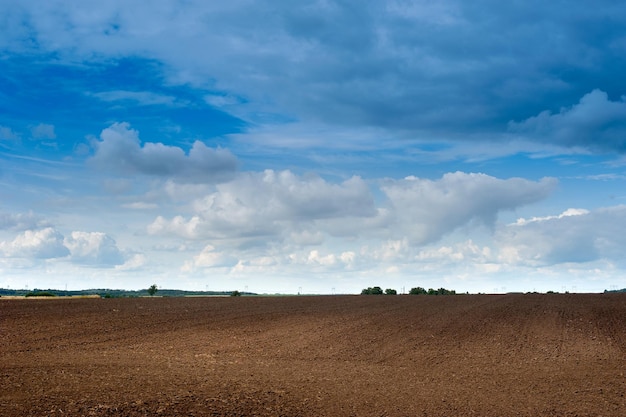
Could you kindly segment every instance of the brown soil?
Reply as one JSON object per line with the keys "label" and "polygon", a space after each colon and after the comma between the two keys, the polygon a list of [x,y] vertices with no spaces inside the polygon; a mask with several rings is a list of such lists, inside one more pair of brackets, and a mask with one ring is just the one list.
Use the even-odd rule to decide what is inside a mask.
{"label": "brown soil", "polygon": [[371,296],[274,297],[9,300],[0,301],[0,415],[6,416],[435,416],[626,416],[626,294],[563,295]]}

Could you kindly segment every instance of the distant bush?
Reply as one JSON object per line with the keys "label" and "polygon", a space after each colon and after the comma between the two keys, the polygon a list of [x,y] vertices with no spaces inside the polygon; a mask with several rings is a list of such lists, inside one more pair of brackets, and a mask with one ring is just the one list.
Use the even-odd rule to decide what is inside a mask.
{"label": "distant bush", "polygon": [[53,293],[48,291],[31,291],[24,296],[27,297],[56,297],[56,294]]}
{"label": "distant bush", "polygon": [[373,287],[369,287],[365,289],[362,290],[361,295],[382,295],[383,293],[383,291],[381,287],[377,286]]}
{"label": "distant bush", "polygon": [[436,290],[432,289],[429,289],[428,291],[429,295],[454,295],[457,293],[453,290],[448,290],[444,288],[440,288]]}
{"label": "distant bush", "polygon": [[409,292],[409,294],[414,295],[455,295],[457,291],[453,290],[449,290],[444,288],[440,288],[436,290],[432,288],[430,288],[427,290],[421,287],[413,287]]}
{"label": "distant bush", "polygon": [[389,288],[385,290],[385,294],[388,295],[397,295],[397,291],[394,289]]}
{"label": "distant bush", "polygon": [[237,290],[231,292],[230,296],[235,297],[241,296],[241,293]]}

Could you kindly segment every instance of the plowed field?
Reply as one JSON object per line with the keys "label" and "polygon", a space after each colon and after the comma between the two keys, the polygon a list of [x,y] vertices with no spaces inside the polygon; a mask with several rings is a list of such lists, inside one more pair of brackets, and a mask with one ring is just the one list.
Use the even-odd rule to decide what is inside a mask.
{"label": "plowed field", "polygon": [[4,416],[469,416],[626,416],[626,294],[567,294],[545,295],[251,297],[17,300],[0,300],[0,414]]}

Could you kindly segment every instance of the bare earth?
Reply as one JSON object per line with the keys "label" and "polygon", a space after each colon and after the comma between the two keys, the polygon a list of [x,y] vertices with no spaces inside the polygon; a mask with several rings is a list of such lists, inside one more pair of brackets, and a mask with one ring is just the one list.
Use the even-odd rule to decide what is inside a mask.
{"label": "bare earth", "polygon": [[537,295],[370,296],[90,299],[0,300],[0,416],[453,416],[626,416],[626,294],[583,294]]}

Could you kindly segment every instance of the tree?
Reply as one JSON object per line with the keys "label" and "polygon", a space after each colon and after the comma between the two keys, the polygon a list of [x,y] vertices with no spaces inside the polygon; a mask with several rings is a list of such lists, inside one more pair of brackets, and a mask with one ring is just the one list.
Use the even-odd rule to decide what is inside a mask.
{"label": "tree", "polygon": [[394,289],[389,288],[385,290],[385,294],[388,295],[397,295],[397,291]]}
{"label": "tree", "polygon": [[158,290],[158,288],[156,284],[154,284],[150,286],[147,291],[150,296],[154,296]]}
{"label": "tree", "polygon": [[427,292],[424,288],[420,287],[413,287],[409,292],[409,294],[414,295],[420,295],[427,294]]}
{"label": "tree", "polygon": [[369,287],[365,289],[362,290],[361,295],[379,295],[383,294],[383,291],[381,287],[377,286],[373,287]]}
{"label": "tree", "polygon": [[230,295],[234,297],[242,296],[241,295],[241,293],[237,290],[233,291],[232,291]]}

